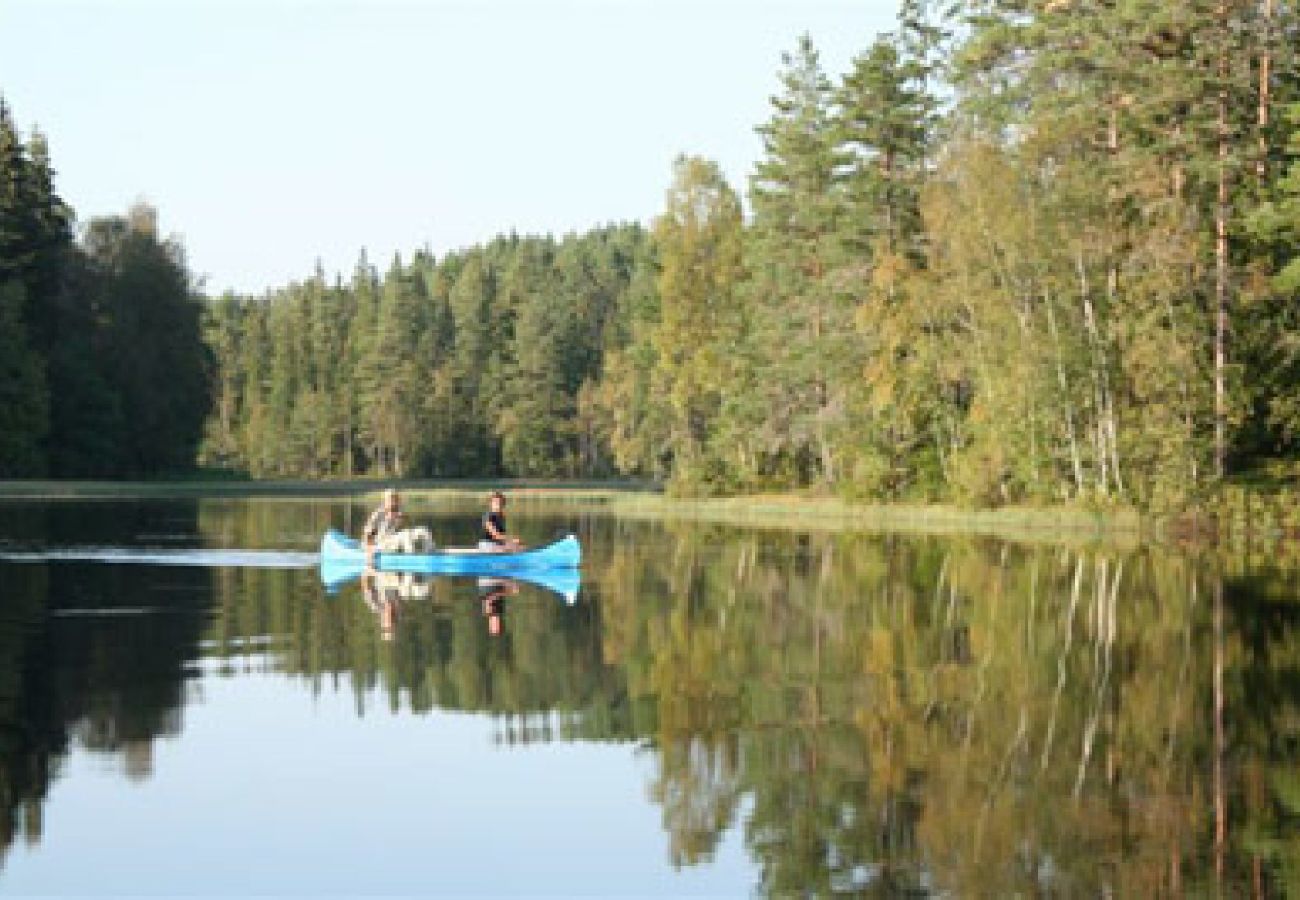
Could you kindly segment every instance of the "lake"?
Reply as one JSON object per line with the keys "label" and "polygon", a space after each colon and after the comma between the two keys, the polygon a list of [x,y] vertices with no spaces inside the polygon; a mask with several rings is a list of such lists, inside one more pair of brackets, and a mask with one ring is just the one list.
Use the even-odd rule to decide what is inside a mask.
{"label": "lake", "polygon": [[[1187,894],[1283,896],[1300,888],[1300,578],[1275,547],[1202,551],[762,529],[616,516],[595,504],[522,498],[511,507],[510,528],[535,543],[572,530],[586,553],[575,602],[533,583],[411,578],[323,587],[313,551],[329,525],[357,533],[368,509],[345,499],[0,500],[0,891],[5,893],[722,895],[781,894],[1149,896]],[[429,525],[440,545],[473,540],[477,509],[457,500],[412,500],[407,517]]]}

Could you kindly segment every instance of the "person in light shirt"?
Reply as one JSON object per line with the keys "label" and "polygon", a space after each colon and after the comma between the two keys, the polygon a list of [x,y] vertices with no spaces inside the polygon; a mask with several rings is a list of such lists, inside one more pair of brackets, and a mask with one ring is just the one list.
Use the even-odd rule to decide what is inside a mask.
{"label": "person in light shirt", "polygon": [[423,527],[405,528],[400,495],[395,489],[389,489],[384,492],[383,501],[367,520],[363,533],[363,543],[368,561],[373,561],[375,552],[430,552],[435,545],[428,529]]}

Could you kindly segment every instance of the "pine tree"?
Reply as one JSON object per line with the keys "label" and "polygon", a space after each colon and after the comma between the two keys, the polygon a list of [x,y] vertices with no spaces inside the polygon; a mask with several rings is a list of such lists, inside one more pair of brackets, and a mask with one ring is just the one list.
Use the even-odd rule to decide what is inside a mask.
{"label": "pine tree", "polygon": [[744,428],[756,436],[756,454],[767,458],[773,479],[806,483],[816,477],[828,483],[836,479],[834,431],[843,423],[844,387],[858,372],[858,347],[852,331],[852,291],[844,276],[850,257],[845,225],[844,152],[837,146],[832,117],[832,90],[810,38],[804,35],[793,54],[783,55],[782,94],[772,98],[773,119],[758,128],[766,153],[756,167],[750,188],[754,215],[746,268],[752,273],[750,299],[755,308],[754,353],[740,355],[765,371],[750,384],[766,391],[757,408],[766,411],[767,421],[749,421]]}
{"label": "pine tree", "polygon": [[903,59],[894,39],[880,38],[863,54],[858,56],[836,92],[836,118],[839,139],[849,161],[845,178],[848,206],[846,218],[856,252],[864,258],[873,252],[917,254],[915,242],[920,230],[919,193],[930,143],[936,101],[923,91],[928,73],[920,63]]}
{"label": "pine tree", "polygon": [[[1243,324],[1239,340],[1245,367],[1245,380],[1252,393],[1254,454],[1265,456],[1300,451],[1300,394],[1294,388],[1300,381],[1300,258],[1300,154],[1300,99],[1283,108],[1279,121],[1286,127],[1285,137],[1278,141],[1284,152],[1270,157],[1269,172],[1277,176],[1257,207],[1249,213],[1248,227],[1258,254],[1264,254],[1275,274],[1267,284],[1258,286],[1250,320]],[[1300,92],[1300,83],[1291,89]]]}
{"label": "pine tree", "polygon": [[232,468],[241,463],[238,448],[238,417],[244,394],[244,374],[239,367],[239,343],[241,322],[243,315],[239,298],[228,292],[206,303],[204,320],[204,341],[212,356],[215,369],[213,413],[206,426],[204,439],[199,456],[201,463],[216,468]]}
{"label": "pine tree", "polygon": [[454,318],[448,300],[450,289],[449,278],[431,254],[418,253],[413,261],[413,275],[421,281],[423,294],[427,297],[425,317],[426,327],[417,340],[416,355],[423,363],[424,381],[420,407],[423,425],[421,442],[417,451],[421,457],[415,461],[416,470],[426,475],[441,476],[452,473],[449,457],[458,435],[447,415],[450,392],[451,357],[455,334]]}
{"label": "pine tree", "polygon": [[269,392],[268,361],[271,350],[268,334],[267,321],[269,302],[253,300],[245,305],[240,325],[239,351],[240,357],[239,363],[243,384],[240,414],[241,457],[253,477],[267,477],[274,474],[278,465],[276,432],[269,409],[268,396]]}
{"label": "pine tree", "polygon": [[365,416],[366,430],[374,436],[379,453],[380,473],[407,474],[422,451],[422,398],[427,376],[425,361],[419,355],[419,336],[426,328],[424,317],[428,299],[423,292],[423,281],[406,273],[399,259],[395,259],[384,280],[380,293],[379,315],[375,340],[375,357],[368,371],[373,385]]}
{"label": "pine tree", "polygon": [[451,367],[451,383],[449,416],[459,437],[452,451],[453,466],[458,473],[492,473],[498,469],[499,451],[489,436],[485,388],[494,374],[501,346],[495,338],[492,315],[496,291],[496,276],[482,250],[468,253],[460,266],[449,295],[449,302],[455,321],[455,342]]}
{"label": "pine tree", "polygon": [[576,458],[573,396],[565,390],[564,338],[572,318],[569,308],[578,298],[564,294],[555,265],[555,249],[551,241],[525,237],[513,243],[500,278],[496,313],[501,346],[486,403],[494,435],[500,440],[502,462],[508,471],[522,475],[544,476],[573,475]]}
{"label": "pine tree", "polygon": [[[16,280],[23,285],[25,295],[32,290],[33,272],[37,256],[36,245],[37,224],[30,191],[33,179],[28,154],[15,125],[8,105],[0,97],[0,281]],[[37,299],[26,295],[23,303],[33,304]],[[29,320],[28,309],[23,309],[24,322]]]}

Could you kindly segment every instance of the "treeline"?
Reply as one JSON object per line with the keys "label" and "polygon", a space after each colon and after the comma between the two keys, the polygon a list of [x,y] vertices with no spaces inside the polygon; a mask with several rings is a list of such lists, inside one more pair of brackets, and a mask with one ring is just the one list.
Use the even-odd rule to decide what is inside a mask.
{"label": "treeline", "polygon": [[807,37],[785,59],[771,120],[759,128],[766,150],[749,183],[753,217],[742,221],[737,197],[711,162],[682,159],[655,234],[660,263],[659,306],[610,360],[597,394],[612,451],[624,469],[655,472],[690,490],[733,491],[817,485],[872,498],[954,499],[979,503],[1088,499],[1156,506],[1177,503],[1266,456],[1295,453],[1300,430],[1297,402],[1300,193],[1300,110],[1295,50],[1300,44],[1293,4],[1225,2],[977,2],[933,4],[907,0],[897,33],[880,37],[837,82],[825,74]]}
{"label": "treeline", "polygon": [[585,405],[609,349],[626,342],[628,312],[652,301],[654,272],[645,229],[631,225],[609,227],[562,239],[512,236],[438,260],[422,251],[406,263],[396,257],[382,277],[363,254],[350,280],[328,280],[324,273],[256,299],[225,295],[209,305],[205,336],[216,360],[215,409],[207,428],[201,459],[208,465],[242,469],[257,477],[312,477],[372,475],[478,476],[508,473],[547,476],[607,475],[614,470]]}
{"label": "treeline", "polygon": [[85,225],[79,242],[74,242],[74,213],[57,195],[47,142],[36,130],[23,139],[6,104],[0,99],[0,478],[52,476],[103,477],[144,476],[191,469],[209,405],[207,353],[200,336],[201,307],[179,242],[158,236],[156,212],[141,203],[123,217],[96,218]]}
{"label": "treeline", "polygon": [[1293,4],[1166,0],[937,3],[905,0],[896,32],[879,37],[838,80],[827,76],[808,37],[785,57],[771,119],[758,128],[766,149],[749,182],[749,212],[714,162],[685,155],[676,162],[665,208],[648,235],[629,225],[563,239],[511,237],[436,261],[425,253],[379,277],[365,261],[348,284],[317,277],[258,299],[225,297],[213,305],[207,330],[222,373],[204,459],[265,475],[597,475],[619,472],[654,477],[687,494],[816,487],[859,497],[996,503],[1083,500],[1162,506],[1186,502],[1230,473],[1300,449],[1298,293],[1300,289],[1300,98],[1295,49],[1300,43]]}
{"label": "treeline", "polygon": [[827,74],[807,37],[785,59],[745,206],[716,163],[685,155],[676,162],[665,208],[650,229],[617,225],[563,238],[509,236],[438,259],[423,251],[380,272],[364,256],[350,279],[314,277],[258,297],[226,296],[207,302],[201,342],[194,287],[178,243],[159,238],[152,210],[89,223],[74,244],[71,212],[57,196],[44,138],[21,138],[4,109],[0,135],[0,475],[146,475],[189,467],[198,461],[264,477],[649,475],[686,494],[814,487],[858,497],[996,503],[1086,500],[1164,507],[1185,503],[1233,473],[1300,450],[1300,254],[1300,32],[1293,3],[1129,0],[1121,3],[904,0],[897,31],[880,37],[837,79]]}

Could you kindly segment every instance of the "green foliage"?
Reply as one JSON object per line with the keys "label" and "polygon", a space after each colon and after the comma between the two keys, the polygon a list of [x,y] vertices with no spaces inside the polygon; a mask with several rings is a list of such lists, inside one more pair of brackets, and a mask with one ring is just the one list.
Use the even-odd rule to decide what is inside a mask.
{"label": "green foliage", "polygon": [[913,242],[921,230],[918,195],[934,123],[935,99],[924,91],[928,71],[919,60],[904,58],[897,42],[882,37],[857,59],[836,92],[838,140],[848,153],[850,171],[846,186],[849,201],[848,230],[855,231],[853,247],[865,258],[880,246],[889,253],[918,252]]}
{"label": "green foliage", "polygon": [[[1300,393],[1294,389],[1300,378],[1300,273],[1300,173],[1300,85],[1292,85],[1278,117],[1280,151],[1269,162],[1279,174],[1274,183],[1262,186],[1260,203],[1249,213],[1248,226],[1255,256],[1250,313],[1239,336],[1246,367],[1243,378],[1249,393],[1253,421],[1245,421],[1243,429],[1250,444],[1245,448],[1259,456],[1283,453],[1294,456],[1300,449]],[[1259,277],[1273,273],[1271,280]]]}
{"label": "green foliage", "polygon": [[737,367],[734,353],[744,326],[734,289],[742,274],[742,214],[740,201],[714,162],[684,155],[675,161],[673,182],[667,194],[667,210],[655,221],[653,236],[659,264],[657,309],[635,324],[631,343],[606,369],[597,402],[607,423],[632,415],[635,420],[608,433],[616,458],[649,471],[671,471],[675,491],[693,493],[714,483],[726,466],[725,449],[716,445],[717,424],[726,395],[731,391]]}
{"label": "green foliage", "polygon": [[93,302],[105,322],[103,345],[107,358],[106,379],[117,395],[125,424],[117,448],[118,474],[144,474],[181,471],[191,468],[209,409],[208,356],[200,335],[201,306],[194,293],[180,244],[157,237],[156,214],[150,207],[136,206],[123,218],[95,219],[86,227],[86,252],[96,294]]}
{"label": "green foliage", "polygon": [[746,385],[758,393],[757,403],[728,408],[744,417],[728,426],[732,435],[744,439],[758,485],[767,479],[834,482],[837,474],[834,433],[843,423],[845,385],[860,365],[859,344],[852,339],[853,295],[859,276],[852,262],[844,170],[851,158],[835,137],[832,88],[809,37],[803,36],[793,54],[783,55],[782,93],[772,98],[773,119],[758,128],[766,152],[752,176],[753,221],[747,236],[747,296],[751,325],[739,361],[751,368]]}
{"label": "green foliage", "polygon": [[683,335],[674,357],[635,339],[607,360],[603,425],[622,468],[656,474],[698,493],[824,486],[861,499],[948,499],[975,505],[1068,501],[1172,509],[1205,494],[1217,479],[1219,435],[1237,466],[1300,447],[1294,385],[1300,374],[1293,284],[1296,178],[1284,151],[1295,127],[1278,114],[1300,95],[1293,9],[1247,4],[980,0],[937,4],[904,3],[898,34],[880,37],[833,86],[806,36],[785,58],[772,118],[759,128],[766,154],[754,171],[744,274],[728,291],[739,301],[726,390],[692,442],[713,449],[711,466],[672,449],[671,383],[708,340]]}
{"label": "green foliage", "polygon": [[28,477],[43,474],[44,460],[41,451],[41,442],[48,428],[48,396],[42,362],[30,345],[21,315],[25,293],[20,283],[12,281],[0,282],[0,478]]}
{"label": "green foliage", "polygon": [[641,276],[648,239],[637,226],[617,226],[563,239],[509,237],[438,260],[419,252],[408,263],[396,258],[381,278],[363,253],[349,283],[326,284],[323,273],[260,298],[227,296],[208,303],[203,332],[217,367],[215,411],[208,421],[201,461],[248,471],[256,477],[423,476],[451,477],[502,473],[546,477],[607,474],[608,454],[581,425],[580,398],[591,396],[607,348],[616,344],[634,281]]}
{"label": "green foliage", "polygon": [[209,361],[199,336],[199,310],[180,244],[157,236],[156,211],[139,205],[124,216],[91,221],[85,228],[84,247],[72,244],[72,212],[58,196],[46,139],[35,130],[25,142],[15,129],[7,107],[0,100],[0,284],[4,285],[2,353],[6,370],[0,380],[0,415],[4,416],[0,469],[9,477],[42,473],[86,477],[142,476],[190,469],[208,408]]}
{"label": "green foliage", "polygon": [[382,277],[363,253],[350,281],[328,283],[323,272],[259,297],[225,297],[207,304],[201,352],[180,248],[157,238],[149,215],[91,224],[78,251],[40,134],[24,143],[0,106],[0,277],[23,285],[24,340],[46,373],[49,413],[25,439],[55,473],[147,473],[186,465],[206,410],[200,462],[266,476],[653,476],[685,495],[802,488],[866,499],[948,500],[973,505],[1068,502],[1175,510],[1210,494],[1226,474],[1300,451],[1300,331],[1296,239],[1300,232],[1300,58],[1294,5],[1193,0],[905,0],[896,32],[875,38],[840,79],[829,77],[807,35],[783,59],[745,209],[712,162],[685,155],[675,163],[665,207],[652,229],[615,225],[561,238],[510,235],[436,259],[426,252],[393,261]]}

